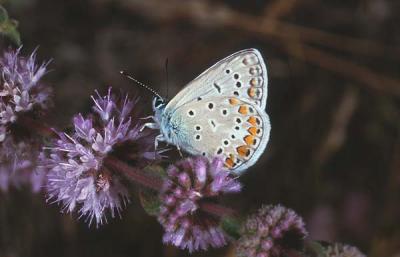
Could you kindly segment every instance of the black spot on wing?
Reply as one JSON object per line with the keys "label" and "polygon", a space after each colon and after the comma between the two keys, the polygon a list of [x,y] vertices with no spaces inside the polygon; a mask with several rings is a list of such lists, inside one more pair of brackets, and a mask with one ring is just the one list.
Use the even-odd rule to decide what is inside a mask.
{"label": "black spot on wing", "polygon": [[221,93],[221,87],[216,83],[213,84],[213,85],[216,89],[218,92],[219,93]]}

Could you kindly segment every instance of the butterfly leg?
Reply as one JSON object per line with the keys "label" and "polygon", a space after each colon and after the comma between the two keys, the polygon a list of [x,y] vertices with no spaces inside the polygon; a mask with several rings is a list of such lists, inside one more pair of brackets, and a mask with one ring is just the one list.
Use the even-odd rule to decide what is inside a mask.
{"label": "butterfly leg", "polygon": [[155,129],[159,129],[159,125],[157,123],[153,123],[149,122],[150,123],[146,123],[141,127],[140,132],[141,132],[146,128]]}
{"label": "butterfly leg", "polygon": [[181,151],[180,150],[179,148],[178,151],[180,155],[181,158],[183,158],[183,155]]}
{"label": "butterfly leg", "polygon": [[159,148],[158,147],[158,143],[161,142],[165,141],[165,139],[163,135],[161,134],[155,137],[155,149]]}
{"label": "butterfly leg", "polygon": [[156,136],[154,141],[155,145],[154,148],[155,146],[154,150],[155,149],[154,153],[155,153],[154,159],[156,159],[156,152],[158,147],[158,143],[161,141],[165,141],[165,140],[162,134]]}
{"label": "butterfly leg", "polygon": [[181,158],[183,158],[183,155],[180,148],[178,144],[176,144],[176,146]]}
{"label": "butterfly leg", "polygon": [[154,120],[154,116],[151,115],[146,117],[140,118],[141,120],[152,119]]}

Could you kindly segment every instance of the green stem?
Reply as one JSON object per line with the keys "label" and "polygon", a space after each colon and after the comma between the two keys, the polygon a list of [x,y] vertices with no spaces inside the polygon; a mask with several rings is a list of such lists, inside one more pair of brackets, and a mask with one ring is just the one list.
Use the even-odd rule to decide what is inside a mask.
{"label": "green stem", "polygon": [[134,168],[130,166],[116,158],[112,156],[108,156],[104,161],[104,165],[105,165],[113,169],[123,173],[127,178],[144,186],[150,188],[154,190],[159,191],[162,187],[163,181],[158,178],[146,174],[140,169]]}

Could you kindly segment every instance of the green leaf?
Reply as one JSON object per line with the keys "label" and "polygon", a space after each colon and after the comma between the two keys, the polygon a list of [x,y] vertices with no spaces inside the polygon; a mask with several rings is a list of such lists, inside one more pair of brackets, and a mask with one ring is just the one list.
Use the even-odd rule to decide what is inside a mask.
{"label": "green leaf", "polygon": [[7,11],[4,7],[0,5],[0,23],[4,23],[5,22],[9,19]]}
{"label": "green leaf", "polygon": [[3,35],[7,37],[14,43],[19,46],[21,45],[21,41],[20,34],[16,27],[17,26],[10,25],[8,26],[6,26],[0,29],[0,31]]}
{"label": "green leaf", "polygon": [[5,8],[0,5],[0,34],[8,38],[9,39],[18,46],[21,45],[21,39],[19,31],[17,29],[18,25],[17,21],[13,19],[9,19],[8,13],[7,12]]}
{"label": "green leaf", "polygon": [[230,217],[226,217],[228,218],[223,218],[220,225],[221,227],[227,234],[235,239],[239,239],[241,235],[240,234],[241,222],[239,219]]}
{"label": "green leaf", "polygon": [[[159,214],[159,210],[162,202],[160,201],[159,197],[159,193],[154,191],[155,190],[145,189],[143,187],[139,193],[139,197],[141,204],[143,208],[148,214],[152,216],[156,216]],[[157,165],[150,165],[144,168],[144,172],[153,177],[156,179],[162,180],[166,175],[165,171],[161,166]]]}
{"label": "green leaf", "polygon": [[141,204],[143,208],[146,212],[147,213],[152,216],[157,216],[159,213],[161,202],[158,196],[158,193],[155,192],[150,190],[143,190],[139,193],[139,197]]}
{"label": "green leaf", "polygon": [[327,250],[325,248],[321,242],[311,240],[307,240],[305,244],[305,250],[309,257],[326,257],[325,251]]}
{"label": "green leaf", "polygon": [[144,172],[146,172],[146,173],[159,178],[163,178],[167,176],[165,169],[158,165],[150,165],[144,168]]}

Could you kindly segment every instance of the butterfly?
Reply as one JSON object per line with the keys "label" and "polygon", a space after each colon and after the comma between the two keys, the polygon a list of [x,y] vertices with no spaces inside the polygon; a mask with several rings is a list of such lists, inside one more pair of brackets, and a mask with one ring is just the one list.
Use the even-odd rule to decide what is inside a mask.
{"label": "butterfly", "polygon": [[153,99],[154,121],[143,126],[160,130],[161,134],[156,137],[156,147],[160,141],[175,145],[179,149],[194,155],[201,155],[211,158],[218,155],[223,158],[225,167],[235,174],[240,174],[250,167],[257,161],[264,151],[268,142],[271,128],[269,118],[265,111],[267,96],[267,70],[263,59],[259,51],[255,49],[247,49],[235,53],[223,59],[212,66],[188,84],[172,99],[168,103],[159,95]]}

